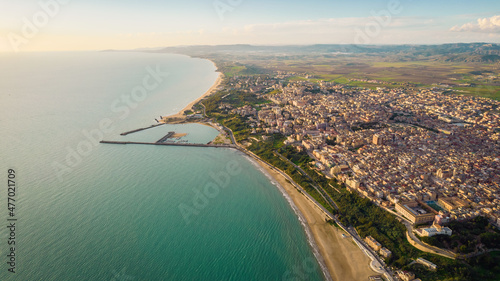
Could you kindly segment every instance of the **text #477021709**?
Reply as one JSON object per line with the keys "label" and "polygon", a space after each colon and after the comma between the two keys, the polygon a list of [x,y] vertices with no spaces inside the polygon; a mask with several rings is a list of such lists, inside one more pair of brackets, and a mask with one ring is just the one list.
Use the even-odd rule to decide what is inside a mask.
{"label": "text #477021709", "polygon": [[8,238],[7,242],[8,246],[7,257],[8,271],[12,273],[16,273],[16,225],[17,221],[16,214],[16,199],[15,201],[16,193],[16,172],[12,169],[8,169],[7,192],[7,200],[8,216],[7,220]]}

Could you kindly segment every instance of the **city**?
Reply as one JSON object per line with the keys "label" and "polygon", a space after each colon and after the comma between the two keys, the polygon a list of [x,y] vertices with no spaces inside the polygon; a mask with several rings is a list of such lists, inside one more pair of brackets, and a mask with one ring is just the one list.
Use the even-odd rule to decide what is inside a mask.
{"label": "city", "polygon": [[[393,215],[407,227],[407,239],[410,244],[422,251],[453,259],[477,256],[489,250],[482,245],[473,249],[455,251],[429,245],[425,239],[438,235],[452,236],[453,229],[447,226],[451,221],[465,222],[478,217],[487,218],[492,225],[500,226],[500,140],[500,101],[465,95],[447,94],[445,88],[418,89],[409,87],[393,88],[378,87],[374,89],[348,86],[332,82],[295,80],[297,74],[278,71],[272,75],[234,76],[225,78],[223,86],[219,87],[219,96],[216,111],[232,121],[236,115],[244,124],[237,125],[246,133],[239,136],[239,142],[246,147],[271,140],[277,135],[281,135],[283,147],[292,147],[299,153],[306,153],[312,160],[309,165],[326,178],[340,183],[349,191],[360,195]],[[366,244],[382,259],[389,260],[393,253],[369,235],[363,238]],[[414,280],[415,273],[394,269],[395,273],[389,278],[397,277],[403,280]],[[419,256],[415,261],[434,272],[439,266]],[[233,101],[239,99],[253,100],[242,105]],[[356,236],[354,229],[348,228],[347,233]],[[202,118],[198,113],[191,118]],[[275,151],[275,155],[287,159]]]}

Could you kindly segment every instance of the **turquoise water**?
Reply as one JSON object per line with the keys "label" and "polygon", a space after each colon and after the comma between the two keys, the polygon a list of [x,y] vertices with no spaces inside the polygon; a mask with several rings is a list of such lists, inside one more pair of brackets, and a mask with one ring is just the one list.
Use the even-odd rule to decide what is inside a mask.
{"label": "turquoise water", "polygon": [[[174,113],[206,91],[216,80],[215,67],[209,61],[167,54],[117,53],[36,53],[13,56],[0,56],[0,90],[1,178],[3,183],[7,183],[7,169],[16,169],[16,274],[8,273],[7,256],[9,252],[6,203],[7,185],[1,189],[0,220],[6,226],[0,227],[0,280],[322,280],[323,276],[299,219],[279,190],[258,168],[239,152],[227,149],[97,144],[98,139],[155,141],[170,131],[189,133],[184,139],[193,142],[209,142],[218,132],[203,125],[164,126],[123,137],[119,133],[152,124],[158,116]],[[159,69],[162,76],[154,83],[151,72]],[[144,96],[139,95],[145,79],[149,88]]]}

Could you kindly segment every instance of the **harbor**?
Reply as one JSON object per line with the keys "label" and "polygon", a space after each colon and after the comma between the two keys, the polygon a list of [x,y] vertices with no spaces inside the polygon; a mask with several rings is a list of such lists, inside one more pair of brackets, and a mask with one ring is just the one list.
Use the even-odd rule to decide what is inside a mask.
{"label": "harbor", "polygon": [[200,147],[206,147],[225,148],[233,148],[237,149],[239,148],[234,145],[222,144],[208,144],[190,143],[168,142],[144,142],[122,141],[109,141],[103,140],[99,142],[105,144],[133,144],[150,145],[154,145],[175,146],[179,146]]}
{"label": "harbor", "polygon": [[158,123],[160,124],[156,124],[146,127],[137,129],[125,132],[120,134],[122,136],[126,136],[126,135],[134,133],[145,130],[159,126],[166,124],[164,123]]}
{"label": "harbor", "polygon": [[166,142],[169,138],[172,138],[175,134],[175,132],[173,131],[169,132],[168,133],[168,134],[163,137],[156,142],[157,143],[162,143]]}

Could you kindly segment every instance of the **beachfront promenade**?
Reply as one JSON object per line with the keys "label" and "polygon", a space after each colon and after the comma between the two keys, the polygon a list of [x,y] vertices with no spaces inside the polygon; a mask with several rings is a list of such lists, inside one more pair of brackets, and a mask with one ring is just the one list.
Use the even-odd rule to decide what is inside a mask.
{"label": "beachfront promenade", "polygon": [[[384,262],[381,259],[363,240],[356,232],[354,229],[344,226],[338,219],[338,218],[325,208],[310,195],[287,174],[283,171],[270,164],[252,152],[238,144],[231,129],[221,125],[222,129],[228,132],[231,140],[232,144],[209,144],[189,143],[167,142],[143,142],[121,141],[102,141],[99,143],[110,144],[129,144],[173,146],[196,147],[232,148],[238,150],[257,161],[267,166],[272,170],[280,174],[287,180],[321,211],[328,218],[333,220],[341,229],[347,233],[349,233],[354,241],[358,246],[372,261],[370,265],[374,271],[384,275],[386,279],[391,281],[394,280],[391,271],[386,267]],[[321,192],[321,188],[318,192],[322,195],[326,202],[333,203],[333,207],[338,208],[331,198],[325,191]],[[305,173],[301,168],[300,170]],[[320,188],[316,186],[315,188]]]}
{"label": "beachfront promenade", "polygon": [[[392,272],[386,267],[384,262],[381,259],[363,240],[354,229],[343,225],[338,218],[326,209],[310,195],[287,174],[283,171],[270,164],[252,152],[240,146],[236,141],[233,133],[231,129],[221,125],[224,129],[230,133],[230,138],[237,149],[245,153],[245,154],[266,165],[271,169],[277,172],[283,176],[305,196],[309,200],[329,218],[333,220],[341,229],[347,233],[349,233],[356,244],[372,261],[370,265],[374,271],[384,275],[385,278],[390,281],[394,280]],[[326,196],[331,200],[325,200],[328,202],[333,201],[326,193]],[[323,197],[324,193],[319,192]],[[305,173],[301,168],[301,170]],[[334,205],[336,207],[335,202]]]}

